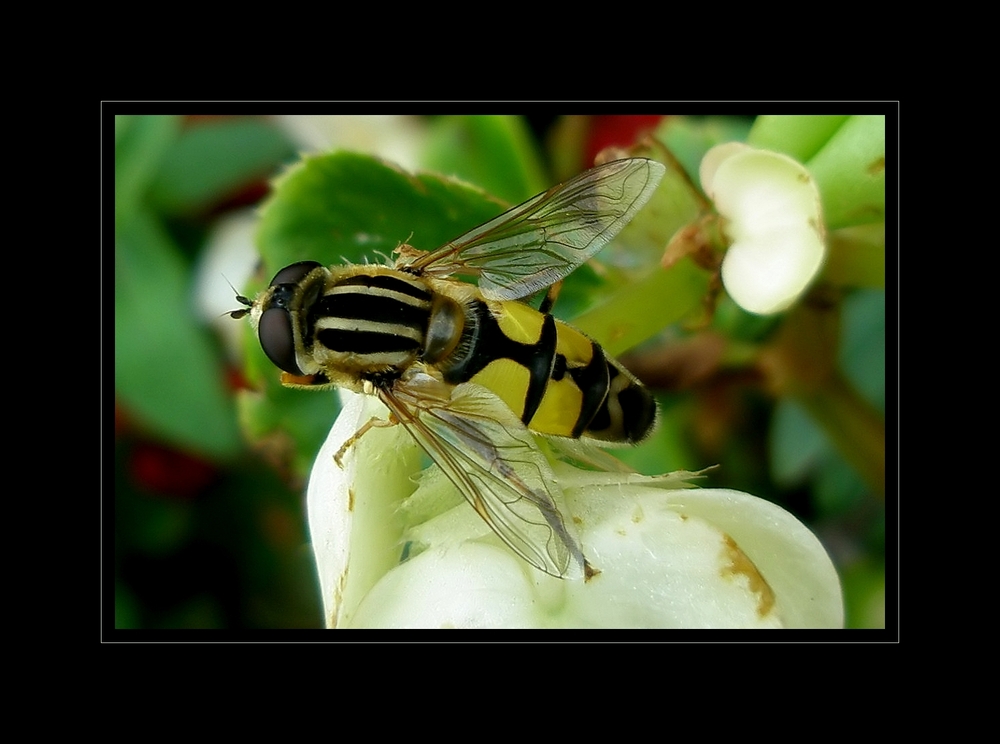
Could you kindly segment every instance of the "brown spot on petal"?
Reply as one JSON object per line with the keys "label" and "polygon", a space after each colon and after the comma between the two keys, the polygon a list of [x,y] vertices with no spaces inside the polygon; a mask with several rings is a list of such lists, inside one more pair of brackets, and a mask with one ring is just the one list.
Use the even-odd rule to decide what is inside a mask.
{"label": "brown spot on petal", "polygon": [[348,511],[353,512],[355,501],[355,494],[353,488],[348,488]]}
{"label": "brown spot on petal", "polygon": [[885,160],[884,155],[875,160],[868,166],[867,170],[870,175],[877,175],[883,172],[885,168]]}
{"label": "brown spot on petal", "polygon": [[758,604],[757,609],[759,617],[766,617],[772,610],[775,603],[774,593],[752,562],[729,535],[725,535],[724,542],[724,559],[727,564],[721,569],[721,574],[724,578],[742,575],[747,577],[749,589],[758,596]]}
{"label": "brown spot on petal", "polygon": [[340,621],[343,598],[347,581],[347,576],[349,568],[345,568],[344,572],[339,577],[336,585],[332,591],[332,609],[333,607],[332,615],[329,619],[329,627],[335,629],[339,626]]}

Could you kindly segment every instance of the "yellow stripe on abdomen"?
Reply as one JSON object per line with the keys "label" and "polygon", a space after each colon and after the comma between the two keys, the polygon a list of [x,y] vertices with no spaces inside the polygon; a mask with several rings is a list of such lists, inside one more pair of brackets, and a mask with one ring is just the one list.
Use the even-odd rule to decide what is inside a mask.
{"label": "yellow stripe on abdomen", "polygon": [[488,388],[504,401],[507,405],[519,418],[523,416],[526,392],[530,383],[530,374],[527,368],[508,358],[499,358],[492,361],[483,369],[472,377],[470,381]]}
{"label": "yellow stripe on abdomen", "polygon": [[545,316],[530,306],[517,302],[500,302],[495,307],[499,310],[494,317],[499,327],[506,337],[523,344],[536,344],[540,338]]}
{"label": "yellow stripe on abdomen", "polygon": [[649,392],[619,364],[608,358],[599,346],[578,330],[522,303],[474,301],[469,307],[457,357],[442,364],[445,381],[455,384],[468,381],[484,386],[496,394],[528,428],[540,434],[625,443],[638,441],[646,435],[655,423],[656,411],[655,402]]}
{"label": "yellow stripe on abdomen", "polygon": [[574,427],[577,421],[583,400],[582,392],[571,379],[565,378],[559,381],[549,380],[542,400],[534,416],[528,424],[530,429],[539,433],[569,437],[574,436]]}

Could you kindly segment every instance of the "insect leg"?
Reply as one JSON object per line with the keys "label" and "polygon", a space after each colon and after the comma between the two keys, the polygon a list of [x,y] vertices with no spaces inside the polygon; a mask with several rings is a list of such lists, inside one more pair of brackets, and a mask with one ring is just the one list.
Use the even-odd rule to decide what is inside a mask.
{"label": "insect leg", "polygon": [[398,425],[399,421],[391,412],[388,418],[384,419],[374,416],[358,429],[351,437],[347,439],[334,456],[335,462],[339,468],[343,469],[342,459],[348,448],[355,444],[364,434],[372,428],[383,428]]}
{"label": "insect leg", "polygon": [[549,287],[539,307],[539,312],[543,314],[549,314],[560,292],[564,280],[560,280]]}

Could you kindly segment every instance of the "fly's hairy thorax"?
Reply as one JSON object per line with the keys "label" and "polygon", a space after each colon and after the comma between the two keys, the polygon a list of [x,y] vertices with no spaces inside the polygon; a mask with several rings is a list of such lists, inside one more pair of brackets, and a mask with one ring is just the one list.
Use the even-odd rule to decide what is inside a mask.
{"label": "fly's hairy thorax", "polygon": [[341,272],[331,273],[320,296],[302,313],[303,337],[311,343],[310,355],[331,379],[345,374],[361,380],[374,375],[400,374],[423,357],[430,341],[436,349],[448,342],[440,338],[441,321],[432,324],[432,319],[439,315],[454,316],[454,310],[440,299],[423,280],[407,273],[380,267],[349,267]]}

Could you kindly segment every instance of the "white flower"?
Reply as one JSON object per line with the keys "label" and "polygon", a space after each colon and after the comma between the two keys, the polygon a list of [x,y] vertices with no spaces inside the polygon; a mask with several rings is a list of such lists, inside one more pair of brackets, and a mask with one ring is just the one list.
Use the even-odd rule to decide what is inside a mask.
{"label": "white flower", "polygon": [[[401,426],[372,428],[345,452],[342,470],[333,461],[334,453],[373,415],[386,416],[375,399],[346,394],[347,402],[318,457],[308,488],[309,518],[328,627],[513,628],[624,628],[843,627],[841,588],[831,561],[813,534],[787,512],[766,501],[732,490],[686,488],[683,476],[655,478],[583,471],[558,463],[553,465],[566,499],[559,507],[578,533],[585,555],[601,573],[587,581],[560,580],[532,568],[501,543],[435,467],[424,473],[415,492],[412,477],[420,470],[421,453]],[[406,545],[413,556],[400,562]]]}
{"label": "white flower", "polygon": [[721,275],[726,290],[736,303],[753,314],[773,314],[788,308],[805,290],[821,269],[826,253],[825,234],[820,197],[816,184],[804,166],[786,155],[752,148],[740,143],[729,143],[712,148],[704,157],[700,169],[701,185],[723,219],[723,232],[731,242],[722,264]]}

